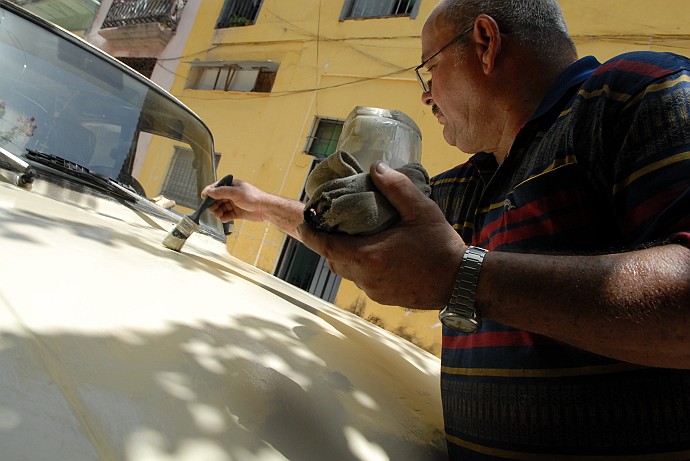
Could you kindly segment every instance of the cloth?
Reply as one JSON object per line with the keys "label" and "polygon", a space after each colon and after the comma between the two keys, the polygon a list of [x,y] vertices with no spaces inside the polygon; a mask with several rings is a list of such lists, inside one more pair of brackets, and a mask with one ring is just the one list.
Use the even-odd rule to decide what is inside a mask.
{"label": "cloth", "polygon": [[[652,242],[669,240],[688,245],[690,239],[690,62],[685,58],[669,54],[644,52],[622,55],[600,66],[591,56],[576,62],[563,74],[532,119],[522,129],[500,168],[491,154],[477,153],[466,163],[431,179],[432,197],[466,242],[497,251],[526,252],[555,252],[587,254],[637,248]],[[544,337],[486,321],[476,334],[466,335],[443,328],[441,389],[449,452],[451,460],[534,459],[561,459],[558,455],[622,458],[645,455],[654,460],[667,459],[663,454],[675,451],[676,459],[690,459],[690,371],[636,366],[586,352]]]}
{"label": "cloth", "polygon": [[[377,233],[394,224],[399,218],[398,212],[376,188],[369,174],[365,173],[355,158],[346,152],[338,151],[320,163],[308,177],[305,188],[306,194],[311,198],[305,206],[304,215],[305,222],[320,230],[345,233],[353,235]],[[423,192],[430,196],[429,176],[423,167],[415,162],[396,169],[404,174]]]}

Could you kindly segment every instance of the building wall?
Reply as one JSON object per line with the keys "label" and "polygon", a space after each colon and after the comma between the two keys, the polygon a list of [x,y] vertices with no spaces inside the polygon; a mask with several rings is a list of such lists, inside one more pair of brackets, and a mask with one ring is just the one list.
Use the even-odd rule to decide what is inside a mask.
{"label": "building wall", "polygon": [[195,16],[201,0],[186,0],[177,28],[169,42],[162,47],[156,42],[148,43],[144,40],[135,40],[135,36],[130,40],[125,40],[118,42],[108,40],[99,34],[113,0],[101,0],[99,9],[96,14],[92,25],[86,33],[84,38],[92,44],[115,57],[157,58],[157,63],[150,78],[164,89],[169,90],[177,77],[177,68],[181,59],[183,59],[183,50],[187,42],[192,27],[195,23]]}
{"label": "building wall", "polygon": [[650,2],[643,0],[559,0],[580,55],[593,55],[602,61],[624,52],[638,50],[667,51],[690,56],[690,10],[685,0],[664,0],[654,3],[654,7],[650,9]]}
{"label": "building wall", "polygon": [[[417,122],[423,133],[422,162],[430,173],[434,174],[466,160],[468,156],[445,144],[438,124],[430,109],[420,103],[420,90],[411,69],[420,62],[420,33],[425,19],[436,4],[436,0],[422,0],[417,18],[388,18],[339,21],[343,0],[264,0],[255,25],[214,30],[223,4],[222,0],[200,2],[171,91],[203,118],[214,132],[217,151],[222,154],[218,175],[231,173],[271,193],[295,199],[300,197],[312,160],[304,151],[316,117],[344,119],[353,107],[359,105],[401,110]],[[592,54],[602,60],[631,49],[650,49],[687,53],[690,45],[690,13],[682,0],[659,0],[650,15],[648,1],[639,0],[562,0],[561,4],[581,55]],[[193,61],[230,61],[255,59],[270,60],[281,63],[271,94],[195,90],[187,88],[187,79]],[[436,312],[415,312],[395,307],[380,306],[370,300],[350,282],[343,281],[336,300],[337,304],[385,327],[435,353],[440,352],[440,329]],[[263,223],[237,222],[227,248],[234,255],[273,274],[286,237],[274,227]]]}

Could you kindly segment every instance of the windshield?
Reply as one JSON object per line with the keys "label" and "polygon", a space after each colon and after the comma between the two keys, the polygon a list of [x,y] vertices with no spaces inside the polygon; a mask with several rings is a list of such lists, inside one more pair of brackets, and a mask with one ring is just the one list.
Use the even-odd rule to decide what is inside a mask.
{"label": "windshield", "polygon": [[0,61],[4,65],[0,77],[0,146],[25,159],[28,150],[58,156],[130,186],[148,198],[163,196],[176,204],[174,210],[186,213],[200,204],[200,191],[215,178],[212,137],[207,127],[188,109],[161,90],[135,75],[124,71],[124,67],[61,31],[31,21],[7,10],[10,6],[3,5],[0,14]]}

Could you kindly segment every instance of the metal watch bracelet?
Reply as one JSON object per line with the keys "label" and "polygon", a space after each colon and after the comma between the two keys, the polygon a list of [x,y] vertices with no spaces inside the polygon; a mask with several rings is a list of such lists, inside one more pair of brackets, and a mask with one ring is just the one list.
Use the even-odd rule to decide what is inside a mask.
{"label": "metal watch bracelet", "polygon": [[475,304],[475,296],[480,272],[484,258],[488,250],[479,247],[469,246],[463,255],[449,302],[439,314],[439,320],[447,327],[463,333],[473,333],[480,327],[481,323]]}

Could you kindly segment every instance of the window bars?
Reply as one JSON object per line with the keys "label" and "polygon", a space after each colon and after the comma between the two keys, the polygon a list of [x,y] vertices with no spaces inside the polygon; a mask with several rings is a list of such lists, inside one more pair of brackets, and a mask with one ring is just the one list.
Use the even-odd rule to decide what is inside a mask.
{"label": "window bars", "polygon": [[220,15],[216,28],[224,28],[237,27],[251,25],[255,23],[262,0],[226,0]]}
{"label": "window bars", "polygon": [[346,0],[346,2],[341,19],[383,17],[410,16],[417,0]]}
{"label": "window bars", "polygon": [[344,122],[339,120],[323,118],[317,121],[313,134],[308,139],[306,152],[318,158],[323,159],[334,153],[343,127]]}

